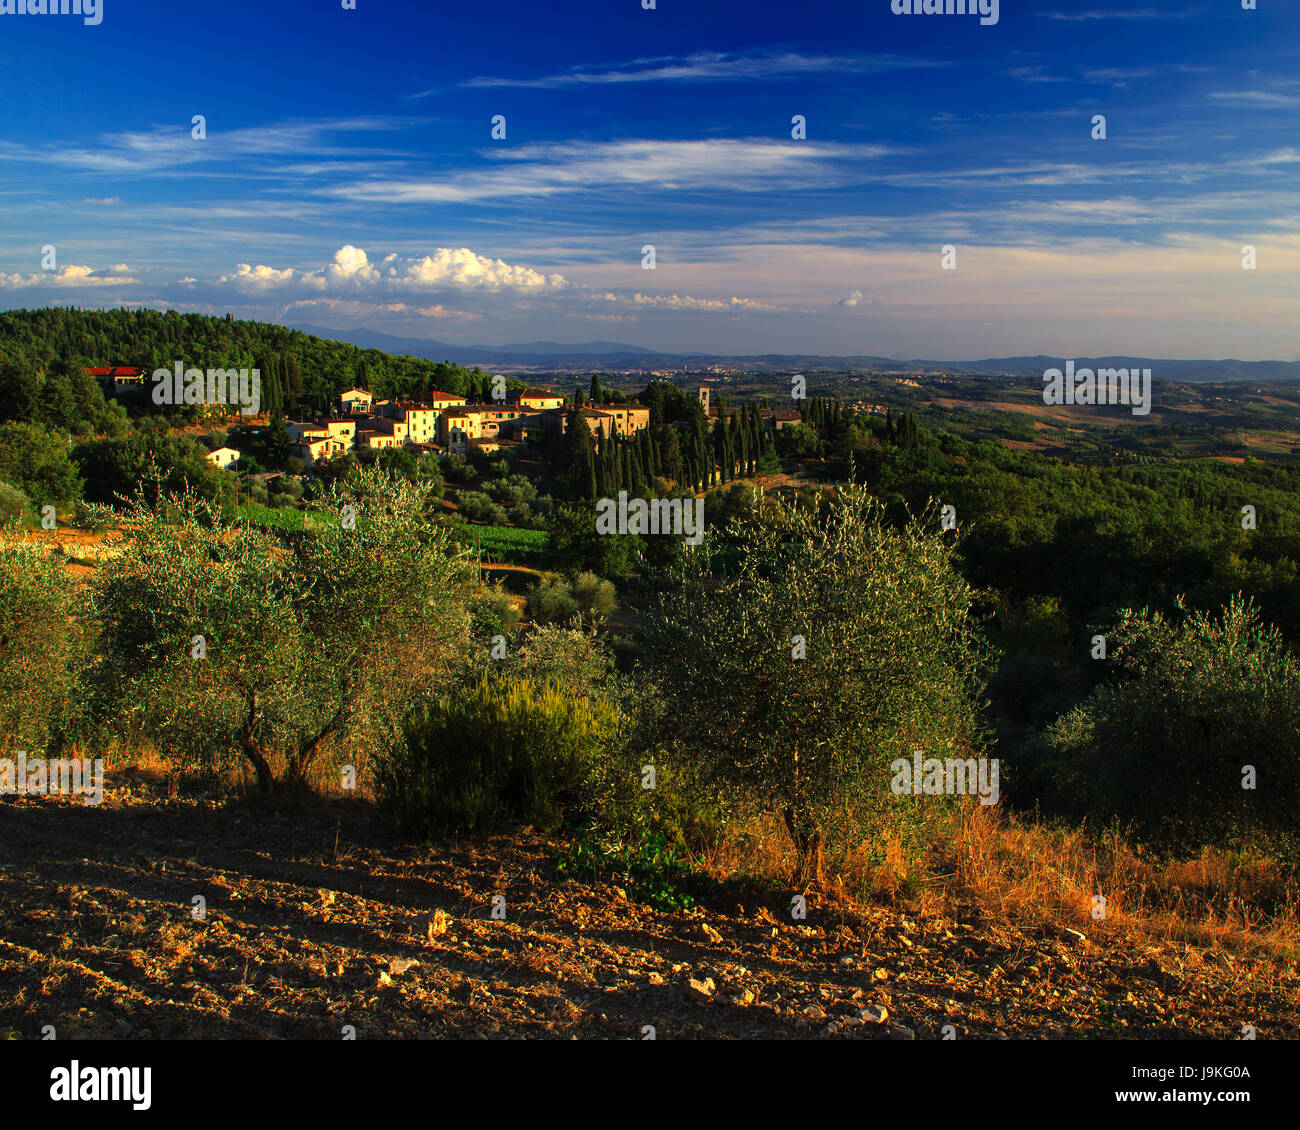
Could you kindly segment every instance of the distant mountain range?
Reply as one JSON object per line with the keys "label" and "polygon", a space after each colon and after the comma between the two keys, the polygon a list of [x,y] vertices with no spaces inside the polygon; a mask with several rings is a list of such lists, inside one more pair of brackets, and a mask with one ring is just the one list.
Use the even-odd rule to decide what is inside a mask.
{"label": "distant mountain range", "polygon": [[[579,343],[531,342],[493,346],[452,344],[431,339],[400,337],[361,327],[350,330],[331,330],[309,324],[290,327],[325,338],[392,353],[466,365],[563,369],[601,368],[642,370],[719,366],[783,372],[806,370],[873,370],[975,374],[1034,374],[1041,376],[1046,368],[1062,367],[1069,358],[1039,355],[966,361],[901,360],[867,355],[830,356],[799,354],[725,355],[660,352],[619,342],[597,341]],[[1180,360],[1123,356],[1073,358],[1077,367],[1152,368],[1154,378],[1185,382],[1263,382],[1300,380],[1300,362],[1221,360]]]}
{"label": "distant mountain range", "polygon": [[463,365],[484,364],[555,365],[563,367],[567,364],[599,364],[629,367],[644,362],[659,359],[661,355],[645,348],[614,342],[601,341],[567,344],[552,342],[512,343],[500,346],[456,345],[431,339],[399,337],[361,327],[350,330],[331,330],[309,325],[296,325],[291,327],[317,336],[401,355],[408,355],[436,361],[448,361]]}

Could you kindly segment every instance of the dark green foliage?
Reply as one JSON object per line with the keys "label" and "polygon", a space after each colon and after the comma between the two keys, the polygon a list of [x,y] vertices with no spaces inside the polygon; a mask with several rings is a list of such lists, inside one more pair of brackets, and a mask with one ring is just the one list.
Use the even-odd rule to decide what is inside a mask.
{"label": "dark green foliage", "polygon": [[596,513],[594,507],[577,505],[558,508],[552,518],[550,546],[557,567],[574,575],[586,571],[615,582],[622,582],[630,576],[638,559],[640,538],[635,535],[601,535],[596,532]]}
{"label": "dark green foliage", "polygon": [[35,425],[19,423],[0,424],[0,479],[19,489],[38,507],[48,504],[65,505],[73,503],[81,497],[82,486],[77,467],[69,457],[69,449],[65,438]]}
{"label": "dark green foliage", "polygon": [[820,873],[823,847],[842,857],[875,828],[921,820],[911,799],[892,795],[890,763],[920,748],[930,757],[965,756],[982,744],[982,676],[988,659],[971,617],[972,592],[956,571],[952,547],[918,519],[895,531],[885,524],[879,507],[858,491],[846,489],[820,514],[781,505],[732,525],[724,539],[732,543],[734,565],[726,574],[716,564],[723,539],[713,532],[689,556],[682,590],[663,593],[645,619],[645,665],[668,706],[664,738],[720,785],[747,790],[785,820],[805,877]]}
{"label": "dark green foliage", "polygon": [[618,731],[618,716],[606,702],[575,697],[549,681],[537,685],[502,675],[485,676],[472,688],[417,709],[406,721],[404,742],[380,768],[378,784],[382,812],[399,828],[433,838],[452,832],[488,831],[518,821],[547,831],[555,828],[584,802],[596,774],[596,760]]}
{"label": "dark green foliage", "polygon": [[[1294,857],[1300,818],[1300,667],[1275,628],[1262,626],[1256,609],[1236,599],[1215,618],[1193,613],[1181,625],[1148,613],[1126,613],[1109,638],[1111,678],[1027,745],[1026,774],[1059,805],[1081,815],[1118,819],[1137,828],[1145,840],[1192,852],[1204,844],[1250,848],[1269,847]],[[1246,765],[1255,769],[1255,788],[1242,788]]]}
{"label": "dark green foliage", "polygon": [[121,438],[92,440],[76,446],[72,453],[73,460],[85,482],[85,498],[91,502],[112,505],[134,497],[138,489],[145,489],[147,498],[154,500],[158,492],[179,494],[189,490],[198,498],[211,502],[233,503],[233,482],[206,460],[206,448],[190,436],[170,436],[156,432],[134,430]]}

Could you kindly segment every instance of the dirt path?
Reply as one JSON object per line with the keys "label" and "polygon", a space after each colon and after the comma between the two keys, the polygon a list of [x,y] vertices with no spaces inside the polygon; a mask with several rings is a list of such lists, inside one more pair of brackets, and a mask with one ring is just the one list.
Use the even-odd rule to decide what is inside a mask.
{"label": "dirt path", "polygon": [[[726,896],[691,912],[660,913],[631,899],[614,883],[581,884],[556,878],[547,841],[534,836],[485,838],[436,848],[401,843],[375,826],[364,806],[336,802],[296,813],[143,795],[113,790],[98,809],[73,798],[0,798],[0,1030],[38,1039],[43,1025],[53,1024],[59,1037],[340,1037],[346,1024],[365,1037],[579,1037],[641,1039],[648,1024],[659,1037],[940,1038],[947,1024],[956,1038],[1111,1036],[1239,1038],[1242,1023],[1254,1024],[1261,1038],[1300,1036],[1295,974],[1252,988],[1228,959],[1182,947],[1102,945],[1068,931],[1024,933],[962,915],[919,919],[890,908],[854,907],[810,897],[806,922],[792,922],[786,896]],[[493,895],[505,896],[505,921],[492,919]],[[192,917],[194,896],[206,898],[206,919]]]}

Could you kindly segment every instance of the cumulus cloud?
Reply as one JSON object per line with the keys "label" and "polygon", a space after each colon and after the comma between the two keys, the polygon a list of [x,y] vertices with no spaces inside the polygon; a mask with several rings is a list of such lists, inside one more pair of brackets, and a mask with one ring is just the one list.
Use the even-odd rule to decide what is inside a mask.
{"label": "cumulus cloud", "polygon": [[396,296],[442,289],[460,291],[493,291],[507,290],[537,292],[560,289],[570,285],[561,274],[547,275],[534,269],[480,255],[467,248],[440,248],[424,257],[403,259],[391,253],[382,259],[380,267],[372,263],[363,249],[347,244],[336,252],[331,263],[322,269],[306,270],[239,264],[234,274],[222,276],[219,281],[249,292],[296,287],[319,292],[360,292]]}
{"label": "cumulus cloud", "polygon": [[244,291],[263,291],[287,284],[293,281],[296,273],[291,267],[279,270],[263,265],[252,266],[246,263],[239,263],[233,275],[223,275],[218,281],[223,284],[233,284]]}
{"label": "cumulus cloud", "polygon": [[854,307],[860,304],[863,299],[863,293],[858,289],[854,288],[844,297],[839,300],[837,304],[844,307]]}
{"label": "cumulus cloud", "polygon": [[492,259],[478,255],[468,248],[444,249],[409,263],[403,271],[395,267],[390,268],[390,275],[415,286],[435,287],[451,285],[459,288],[497,290],[504,288],[524,290],[557,289],[568,285],[562,275],[546,275],[526,267],[511,265],[499,259]]}
{"label": "cumulus cloud", "polygon": [[327,274],[331,282],[341,284],[353,281],[360,283],[373,282],[380,277],[379,272],[374,266],[370,265],[365,251],[352,245],[346,245],[335,252],[333,261],[327,268]]}
{"label": "cumulus cloud", "polygon": [[125,264],[118,264],[105,270],[97,270],[87,265],[68,265],[60,269],[25,276],[17,274],[0,274],[0,289],[20,289],[44,287],[87,287],[132,284],[140,281],[129,274],[129,267]]}

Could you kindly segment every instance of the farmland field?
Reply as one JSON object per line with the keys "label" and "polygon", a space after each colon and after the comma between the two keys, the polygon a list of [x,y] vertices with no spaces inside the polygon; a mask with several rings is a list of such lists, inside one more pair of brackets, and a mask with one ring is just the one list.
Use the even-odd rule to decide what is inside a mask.
{"label": "farmland field", "polygon": [[524,564],[536,564],[545,558],[549,543],[548,531],[511,527],[467,524],[454,527],[456,538],[491,561]]}

